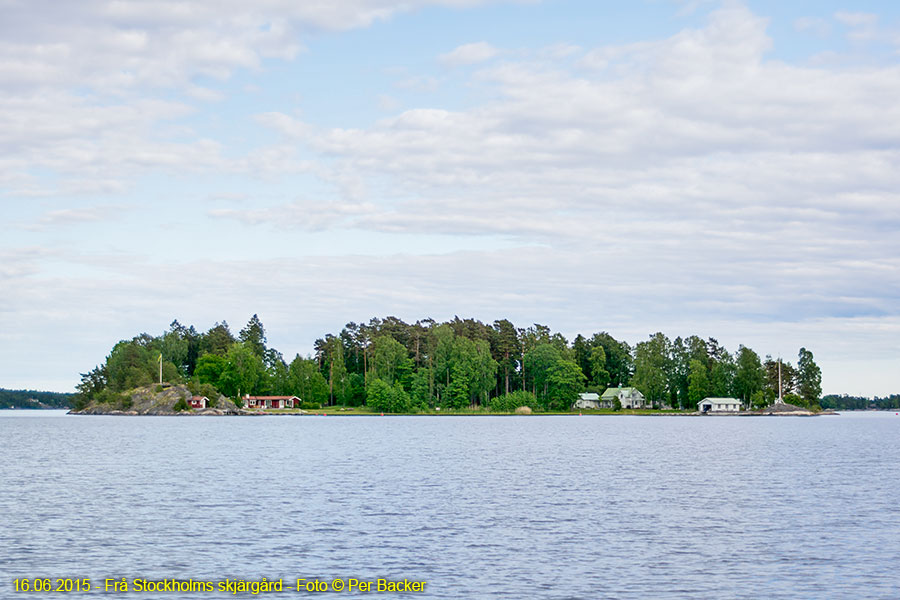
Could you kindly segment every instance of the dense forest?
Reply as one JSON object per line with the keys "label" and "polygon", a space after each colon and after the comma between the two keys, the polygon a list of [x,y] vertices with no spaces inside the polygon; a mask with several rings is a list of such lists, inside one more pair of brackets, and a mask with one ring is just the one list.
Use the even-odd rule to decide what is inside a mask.
{"label": "dense forest", "polygon": [[829,395],[825,396],[821,399],[820,404],[823,408],[838,410],[867,410],[871,409],[882,410],[887,410],[900,409],[900,394],[893,394],[886,397],[877,397],[871,398],[855,396],[841,395]]}
{"label": "dense forest", "polygon": [[14,390],[0,389],[0,409],[16,408],[25,409],[54,408],[70,408],[72,405],[74,394],[68,393],[47,392],[28,390]]}
{"label": "dense forest", "polygon": [[[83,406],[90,401],[114,402],[123,391],[157,381],[160,364],[164,381],[188,384],[195,392],[210,396],[219,392],[238,401],[242,395],[297,395],[306,405],[366,406],[387,412],[413,412],[430,408],[461,409],[480,407],[501,412],[525,405],[539,411],[568,410],[580,392],[625,386],[637,387],[656,408],[695,409],[697,402],[708,396],[740,398],[747,406],[763,406],[774,401],[778,387],[778,362],[742,345],[733,354],[715,340],[695,336],[670,338],[659,332],[632,346],[604,331],[570,341],[540,324],[521,329],[505,318],[489,324],[457,317],[441,324],[429,318],[410,324],[395,317],[373,318],[367,323],[349,323],[338,333],[315,340],[313,356],[285,360],[281,353],[268,345],[265,328],[256,314],[235,336],[224,321],[203,332],[173,321],[167,331],[155,337],[145,333],[116,344],[105,361],[81,377],[75,406]],[[796,367],[783,361],[781,375],[785,401],[804,406],[817,406],[821,392],[821,373],[810,351],[801,347]]]}

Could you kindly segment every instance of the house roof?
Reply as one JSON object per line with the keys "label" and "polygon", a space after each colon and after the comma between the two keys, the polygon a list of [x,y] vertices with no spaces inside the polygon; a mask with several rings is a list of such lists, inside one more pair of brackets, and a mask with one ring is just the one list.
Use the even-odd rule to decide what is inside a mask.
{"label": "house roof", "polygon": [[600,396],[598,394],[591,392],[587,392],[585,393],[581,393],[580,395],[580,399],[585,400],[599,400]]}
{"label": "house roof", "polygon": [[741,404],[740,400],[733,398],[726,397],[722,398],[716,397],[709,397],[697,403],[698,405],[706,403],[721,404]]}
{"label": "house roof", "polygon": [[201,400],[209,400],[208,397],[204,396],[198,396],[194,395],[196,396],[192,396],[192,400],[196,401]]}
{"label": "house roof", "polygon": [[298,397],[294,396],[246,396],[245,399],[266,400],[278,400],[299,399]]}
{"label": "house roof", "polygon": [[616,398],[620,392],[624,392],[630,395],[633,391],[637,391],[632,387],[610,387],[603,393],[602,398],[605,400],[611,400]]}

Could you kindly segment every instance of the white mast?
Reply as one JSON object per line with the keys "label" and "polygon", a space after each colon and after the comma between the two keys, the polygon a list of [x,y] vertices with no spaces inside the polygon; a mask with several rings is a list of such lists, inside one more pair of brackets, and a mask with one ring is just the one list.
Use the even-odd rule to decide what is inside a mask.
{"label": "white mast", "polygon": [[778,363],[778,395],[775,401],[776,404],[782,404],[784,403],[782,395],[782,382],[781,363],[781,359],[779,356]]}

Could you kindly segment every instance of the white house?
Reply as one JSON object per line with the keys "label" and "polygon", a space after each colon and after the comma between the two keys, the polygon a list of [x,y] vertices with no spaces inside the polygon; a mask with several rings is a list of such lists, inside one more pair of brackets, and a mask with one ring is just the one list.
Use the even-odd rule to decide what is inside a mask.
{"label": "white house", "polygon": [[603,394],[599,405],[604,408],[614,408],[615,401],[619,400],[622,409],[639,409],[648,408],[649,404],[641,392],[635,388],[629,387],[609,387]]}
{"label": "white house", "polygon": [[579,409],[596,409],[600,408],[600,396],[597,394],[592,392],[580,393],[578,400],[575,401],[574,408]]}
{"label": "white house", "polygon": [[698,412],[705,413],[732,413],[741,411],[741,404],[740,400],[733,398],[706,398],[698,403]]}

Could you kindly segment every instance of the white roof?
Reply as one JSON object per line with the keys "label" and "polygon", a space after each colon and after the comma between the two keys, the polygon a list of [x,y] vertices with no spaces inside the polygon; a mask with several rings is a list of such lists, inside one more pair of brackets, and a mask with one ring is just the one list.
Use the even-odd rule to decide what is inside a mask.
{"label": "white roof", "polygon": [[600,396],[596,393],[581,393],[579,397],[583,400],[599,400]]}
{"label": "white roof", "polygon": [[698,406],[706,403],[719,404],[741,404],[740,400],[733,398],[722,398],[710,397],[698,402]]}

